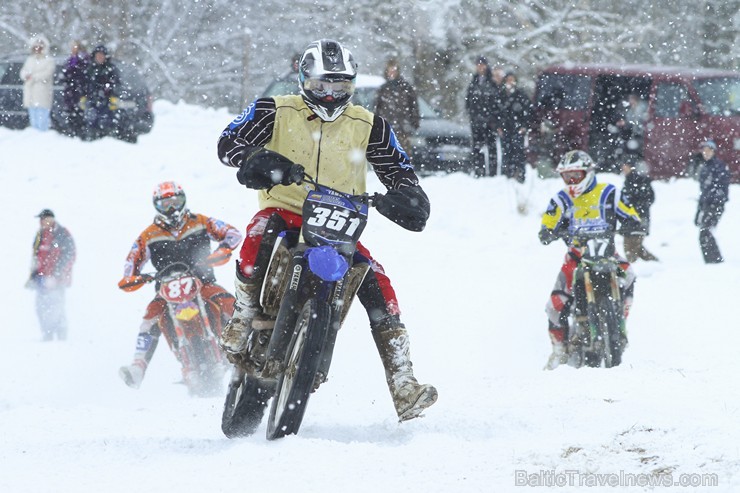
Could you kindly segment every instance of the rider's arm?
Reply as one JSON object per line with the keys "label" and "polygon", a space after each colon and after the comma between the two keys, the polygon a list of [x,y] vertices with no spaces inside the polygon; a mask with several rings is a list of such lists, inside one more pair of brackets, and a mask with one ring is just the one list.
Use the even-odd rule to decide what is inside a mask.
{"label": "rider's arm", "polygon": [[207,233],[212,240],[219,243],[219,248],[227,248],[230,250],[234,250],[240,243],[242,239],[242,235],[236,227],[215,218],[210,217],[205,220]]}
{"label": "rider's arm", "polygon": [[124,268],[124,277],[136,276],[141,273],[141,268],[150,260],[150,251],[145,237],[145,233],[142,233],[134,242],[126,258]]}
{"label": "rider's arm", "polygon": [[126,259],[124,270],[124,274],[118,285],[120,289],[129,292],[137,290],[147,282],[147,276],[141,276],[141,269],[150,258],[150,252],[146,238],[146,231],[136,239]]}
{"label": "rider's arm", "polygon": [[274,126],[276,109],[275,102],[271,97],[257,100],[250,105],[224,129],[218,141],[218,156],[222,163],[230,167],[240,168],[245,157],[259,150],[271,140]]}
{"label": "rider's arm", "polygon": [[421,187],[407,154],[403,152],[397,141],[391,137],[392,133],[390,125],[382,118],[375,115],[366,153],[366,157],[373,167],[382,184],[389,190],[385,196],[376,201],[376,207],[379,212],[402,227],[414,231],[423,231],[430,214],[430,201]]}
{"label": "rider's arm", "polygon": [[388,189],[398,189],[409,186],[419,186],[419,181],[407,154],[402,151],[398,142],[394,140],[392,146],[391,127],[383,118],[375,115],[366,153],[366,157],[383,185]]}
{"label": "rider's arm", "polygon": [[239,182],[249,188],[258,189],[266,189],[279,184],[286,185],[299,182],[303,177],[303,168],[276,152],[263,148],[271,140],[274,126],[276,109],[274,98],[263,98],[254,102],[223,131],[218,143],[218,155],[223,164],[240,169],[237,175]]}
{"label": "rider's arm", "polygon": [[640,231],[641,220],[637,212],[632,205],[629,204],[622,200],[621,193],[615,190],[614,194],[615,200],[615,210],[617,218],[625,228],[628,231]]}
{"label": "rider's arm", "polygon": [[562,231],[567,230],[564,219],[563,210],[560,205],[555,199],[551,199],[545,212],[542,217],[540,230],[538,236],[541,242],[546,245],[558,239],[563,237]]}

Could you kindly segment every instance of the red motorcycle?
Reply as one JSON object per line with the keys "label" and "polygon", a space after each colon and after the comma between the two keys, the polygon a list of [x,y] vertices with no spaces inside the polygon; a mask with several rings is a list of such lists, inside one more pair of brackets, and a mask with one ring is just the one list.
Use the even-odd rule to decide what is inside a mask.
{"label": "red motorcycle", "polygon": [[230,366],[218,343],[218,337],[221,331],[221,313],[218,306],[201,296],[202,281],[190,272],[189,267],[183,263],[173,263],[153,275],[146,275],[147,282],[155,281],[159,295],[167,302],[167,308],[158,322],[169,346],[182,366],[183,379],[191,395],[204,397],[222,395],[224,376]]}

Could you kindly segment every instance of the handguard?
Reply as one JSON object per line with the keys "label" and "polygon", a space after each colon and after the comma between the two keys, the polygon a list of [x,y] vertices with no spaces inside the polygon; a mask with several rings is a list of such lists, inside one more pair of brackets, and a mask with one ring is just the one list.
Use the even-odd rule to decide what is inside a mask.
{"label": "handguard", "polygon": [[415,186],[398,189],[389,190],[385,195],[379,195],[374,198],[375,207],[380,213],[389,219],[407,230],[418,232],[424,230],[430,214],[430,204],[427,196],[421,187]]}

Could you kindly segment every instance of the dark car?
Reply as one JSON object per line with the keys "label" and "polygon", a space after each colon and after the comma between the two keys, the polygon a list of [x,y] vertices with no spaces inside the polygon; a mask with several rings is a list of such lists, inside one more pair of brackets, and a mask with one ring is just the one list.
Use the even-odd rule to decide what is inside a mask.
{"label": "dark car", "polygon": [[[467,171],[472,170],[472,141],[470,128],[442,117],[420,96],[418,101],[421,119],[419,129],[411,138],[412,147],[411,152],[415,167],[421,172],[446,171],[444,172]],[[356,87],[352,102],[374,111],[376,91],[384,82],[383,77],[358,74]],[[272,82],[264,92],[262,97],[299,93],[296,74],[289,74]]]}
{"label": "dark car", "polygon": [[[115,112],[114,127],[109,131],[109,135],[134,143],[138,136],[149,132],[153,127],[152,96],[141,75],[135,67],[122,61],[116,60],[115,64],[120,73],[120,86],[118,90],[118,108]],[[18,129],[26,128],[29,124],[28,113],[22,104],[23,98],[23,84],[19,75],[24,60],[12,59],[10,60],[0,60],[0,126]],[[63,109],[62,87],[59,83],[64,61],[57,60],[52,111],[51,110],[52,128],[62,133],[67,133]]]}

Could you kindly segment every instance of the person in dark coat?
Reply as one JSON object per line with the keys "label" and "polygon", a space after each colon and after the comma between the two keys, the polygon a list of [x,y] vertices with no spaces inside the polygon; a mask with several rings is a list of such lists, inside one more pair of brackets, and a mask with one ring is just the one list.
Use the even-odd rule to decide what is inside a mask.
{"label": "person in dark coat", "polygon": [[623,201],[627,204],[633,206],[640,216],[641,222],[624,223],[620,231],[624,238],[624,245],[625,255],[629,263],[635,262],[638,258],[647,261],[657,261],[658,259],[644,247],[643,242],[645,237],[649,234],[650,216],[650,209],[655,200],[655,195],[651,180],[644,170],[645,163],[631,161],[623,164],[622,169],[625,179],[621,193]]}
{"label": "person in dark coat", "polygon": [[36,310],[44,341],[49,341],[54,339],[63,340],[67,338],[67,323],[65,313],[65,289],[71,285],[71,273],[76,254],[75,244],[68,230],[56,222],[54,212],[49,209],[43,209],[38,216],[40,227],[34,239],[31,273],[25,287],[36,291]]}
{"label": "person in dark coat", "polygon": [[420,117],[417,94],[412,86],[400,74],[399,62],[394,58],[390,58],[386,63],[385,74],[386,81],[378,90],[375,103],[375,113],[389,122],[401,146],[409,158],[411,151],[410,137],[418,130],[420,123]]}
{"label": "person in dark coat", "polygon": [[525,138],[531,121],[533,110],[531,100],[524,92],[517,88],[517,77],[512,73],[508,73],[505,78],[499,109],[498,128],[498,133],[501,139],[502,151],[502,173],[508,177],[516,179],[520,183],[524,183],[526,158],[525,151]]}
{"label": "person in dark coat", "polygon": [[91,54],[92,59],[87,72],[88,80],[86,95],[84,99],[86,132],[82,137],[86,140],[93,140],[113,133],[116,127],[117,107],[117,100],[120,81],[119,71],[110,59],[107,48],[103,45],[98,45]]}
{"label": "person in dark coat", "polygon": [[64,124],[63,132],[73,136],[79,135],[83,126],[84,117],[84,113],[80,105],[80,101],[86,94],[88,82],[87,75],[90,60],[84,45],[81,41],[77,40],[72,43],[70,58],[68,58],[62,71],[61,82],[63,86],[63,101],[65,126]]}
{"label": "person in dark coat", "polygon": [[727,165],[716,156],[717,144],[712,140],[707,140],[701,146],[701,151],[704,162],[699,173],[700,194],[697,211],[695,218],[695,223],[700,229],[700,244],[705,263],[722,263],[723,259],[712,231],[717,225],[724,211],[725,205],[729,198],[730,173]]}
{"label": "person in dark coat", "polygon": [[[475,176],[483,176],[495,174],[495,134],[494,130],[497,126],[493,118],[497,117],[495,110],[499,89],[492,76],[492,71],[485,57],[481,56],[477,60],[475,73],[467,89],[465,107],[470,119],[475,171]],[[488,158],[483,154],[483,148],[487,148]]]}

